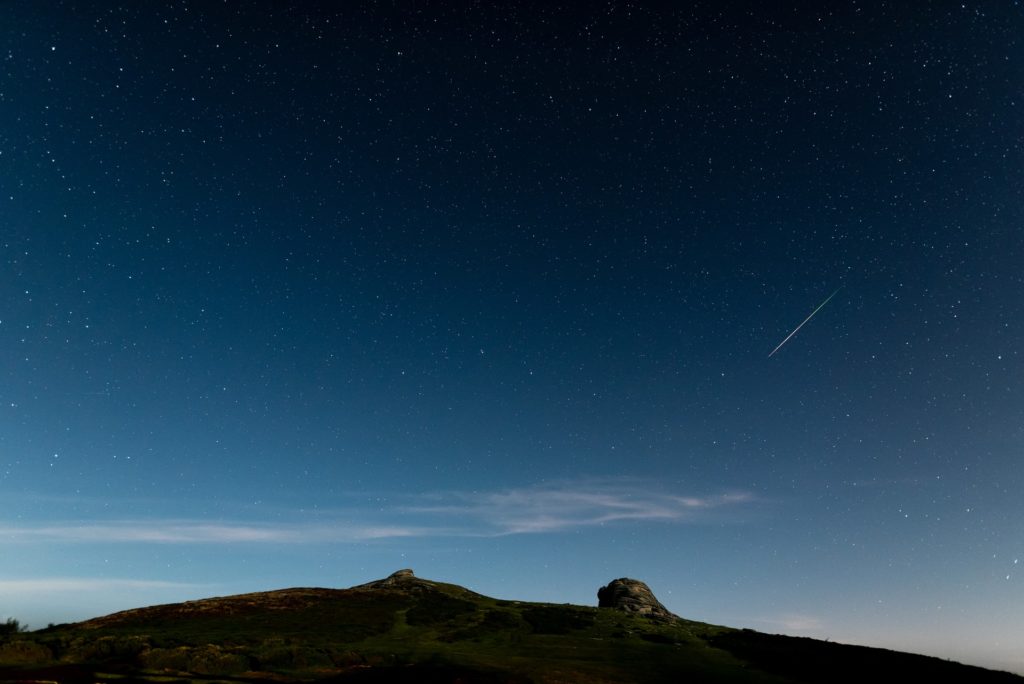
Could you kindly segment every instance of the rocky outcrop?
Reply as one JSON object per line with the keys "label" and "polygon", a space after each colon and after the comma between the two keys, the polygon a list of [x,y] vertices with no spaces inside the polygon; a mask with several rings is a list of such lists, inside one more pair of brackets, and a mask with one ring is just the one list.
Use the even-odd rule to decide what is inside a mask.
{"label": "rocky outcrop", "polygon": [[599,607],[614,608],[625,612],[644,616],[661,621],[671,621],[679,618],[666,609],[656,598],[650,589],[643,581],[627,578],[620,578],[613,581],[598,590]]}
{"label": "rocky outcrop", "polygon": [[374,581],[353,587],[353,589],[361,590],[372,589],[388,589],[392,588],[403,589],[408,589],[428,587],[433,587],[434,583],[427,580],[416,578],[412,569],[402,569],[393,573],[386,578]]}
{"label": "rocky outcrop", "polygon": [[382,583],[386,585],[391,584],[398,584],[415,577],[414,573],[412,569],[401,569],[396,571],[383,580]]}
{"label": "rocky outcrop", "polygon": [[[430,594],[434,597],[431,601],[439,600],[443,601],[454,600],[458,602],[477,601],[485,597],[457,585],[437,582],[416,577],[411,569],[403,569],[394,572],[386,578],[355,586],[345,591],[364,592],[385,592],[392,595],[419,596]],[[412,620],[412,613],[408,613],[407,619]]]}
{"label": "rocky outcrop", "polygon": [[352,589],[389,589],[393,587],[406,587],[419,584],[423,581],[418,579],[411,569],[407,568],[402,570],[396,570],[387,576],[383,580],[379,580],[355,587]]}

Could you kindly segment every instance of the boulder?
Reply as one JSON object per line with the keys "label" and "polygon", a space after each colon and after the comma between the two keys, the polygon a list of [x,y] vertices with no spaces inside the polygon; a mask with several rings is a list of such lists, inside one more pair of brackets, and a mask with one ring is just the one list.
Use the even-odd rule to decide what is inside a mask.
{"label": "boulder", "polygon": [[664,621],[671,621],[679,618],[666,609],[656,598],[651,590],[643,581],[627,578],[620,578],[612,581],[606,586],[600,588],[597,593],[600,607],[614,608],[625,612],[648,617],[655,620]]}

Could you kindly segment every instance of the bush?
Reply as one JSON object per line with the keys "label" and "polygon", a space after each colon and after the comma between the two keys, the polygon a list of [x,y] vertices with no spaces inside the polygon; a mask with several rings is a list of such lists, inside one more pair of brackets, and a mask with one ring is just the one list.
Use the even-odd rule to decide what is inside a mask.
{"label": "bush", "polygon": [[222,648],[212,643],[204,646],[190,647],[181,647],[170,649],[155,648],[142,653],[139,659],[145,669],[165,670],[220,676],[238,674],[251,668],[248,658],[245,654]]}
{"label": "bush", "polygon": [[46,646],[27,640],[15,640],[0,646],[0,663],[7,665],[31,665],[47,663],[53,659],[53,654]]}
{"label": "bush", "polygon": [[121,662],[133,660],[149,647],[148,638],[141,636],[103,636],[98,638],[82,637],[74,640],[69,646],[68,652],[75,660],[95,662],[117,661]]}
{"label": "bush", "polygon": [[21,632],[27,631],[27,625],[22,625],[17,619],[9,618],[4,623],[0,623],[0,636],[12,635]]}

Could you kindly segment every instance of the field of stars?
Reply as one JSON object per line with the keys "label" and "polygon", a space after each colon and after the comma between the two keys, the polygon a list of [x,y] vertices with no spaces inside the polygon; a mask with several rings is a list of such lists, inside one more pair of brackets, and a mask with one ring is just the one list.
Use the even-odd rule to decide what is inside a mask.
{"label": "field of stars", "polygon": [[38,627],[156,603],[298,586],[348,587],[403,569],[501,598],[596,605],[596,589],[616,577],[641,578],[673,613],[704,622],[898,649],[1024,673],[1024,353],[1024,17],[1018,3],[682,3],[673,8],[616,0],[589,4],[509,3],[85,2],[0,3],[0,614]]}

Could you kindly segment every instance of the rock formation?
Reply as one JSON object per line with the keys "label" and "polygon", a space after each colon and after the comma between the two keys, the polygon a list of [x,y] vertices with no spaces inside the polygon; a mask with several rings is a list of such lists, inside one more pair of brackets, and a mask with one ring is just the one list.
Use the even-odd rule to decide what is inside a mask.
{"label": "rock formation", "polygon": [[400,594],[432,594],[443,599],[456,598],[462,601],[474,601],[479,600],[483,597],[460,586],[432,581],[416,577],[411,569],[403,569],[394,572],[385,578],[352,587],[348,591],[382,591]]}
{"label": "rock formation", "polygon": [[662,621],[675,620],[679,618],[669,611],[659,602],[646,584],[638,580],[627,578],[620,578],[613,581],[598,590],[599,607],[605,607],[612,608]]}
{"label": "rock formation", "polygon": [[411,589],[429,587],[433,587],[434,583],[427,580],[422,580],[416,577],[412,569],[401,569],[393,573],[386,578],[374,581],[353,587],[353,589],[387,589],[394,588]]}
{"label": "rock formation", "polygon": [[412,569],[401,569],[396,571],[384,579],[380,581],[382,586],[390,586],[403,583],[408,580],[416,577]]}

